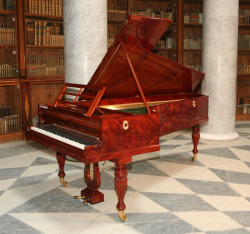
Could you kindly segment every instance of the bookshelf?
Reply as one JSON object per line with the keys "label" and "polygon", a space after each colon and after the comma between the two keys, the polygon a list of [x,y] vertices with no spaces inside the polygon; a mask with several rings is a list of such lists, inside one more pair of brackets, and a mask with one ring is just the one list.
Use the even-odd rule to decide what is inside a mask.
{"label": "bookshelf", "polygon": [[[153,52],[161,56],[163,56],[197,70],[201,71],[202,31],[202,0],[126,0],[108,0],[108,20],[109,24],[108,31],[109,46],[111,45],[113,40],[125,22],[124,17],[126,11],[127,15],[135,15],[148,17],[165,18],[173,20],[172,24],[167,31],[158,42],[153,49]],[[111,15],[113,11],[117,12],[117,16]],[[119,12],[125,12],[122,16],[119,17]]]}
{"label": "bookshelf", "polygon": [[16,69],[17,71],[17,61],[16,57],[17,53],[16,34],[16,21],[15,2],[6,1],[0,0],[0,78],[1,80],[7,78],[13,78],[17,76]]}
{"label": "bookshelf", "polygon": [[172,19],[174,22],[169,29],[158,42],[153,49],[153,52],[171,59],[174,61],[177,61],[177,46],[176,42],[177,34],[176,14],[177,8],[177,0],[122,0],[108,0],[108,48],[112,44],[116,36],[119,32],[126,21],[129,15],[142,16],[148,17],[163,18]]}
{"label": "bookshelf", "polygon": [[177,9],[177,0],[165,0],[149,1],[137,0],[135,1],[129,1],[129,14],[132,15],[150,17],[168,19],[174,20],[172,24],[160,39],[153,49],[153,52],[161,56],[166,57],[174,61],[177,61],[177,19],[176,15]]}
{"label": "bookshelf", "polygon": [[196,70],[201,71],[202,69],[202,63],[201,65],[202,57],[202,32],[203,10],[203,4],[201,0],[184,0],[183,3],[183,64],[188,67],[190,67]]}
{"label": "bookshelf", "polygon": [[49,103],[54,101],[64,82],[64,61],[63,28],[63,9],[62,0],[0,0],[0,142],[23,139],[25,130],[29,124],[37,122],[37,107],[39,103]]}
{"label": "bookshelf", "polygon": [[62,86],[64,79],[64,47],[63,24],[63,0],[38,0],[34,1],[30,0],[24,0],[24,19],[25,29],[26,65],[26,78],[30,81],[28,89],[29,89],[31,115],[28,122],[32,121],[34,125],[37,115],[37,107],[39,103],[48,103],[53,102]]}
{"label": "bookshelf", "polygon": [[110,47],[115,39],[117,34],[118,34],[125,23],[128,17],[128,4],[127,0],[123,1],[124,0],[108,0],[107,3],[107,9],[108,29],[108,45],[106,46]]}
{"label": "bookshelf", "polygon": [[238,72],[237,79],[237,111],[236,120],[250,120],[250,0],[240,0],[239,11],[239,30],[238,28],[239,33],[238,40],[238,57],[237,74]]}
{"label": "bookshelf", "polygon": [[0,142],[8,141],[15,139],[15,140],[22,139],[22,127],[21,98],[21,85],[18,79],[17,66],[17,56],[18,52],[16,32],[17,25],[16,24],[17,15],[16,14],[16,6],[14,0],[0,0]]}

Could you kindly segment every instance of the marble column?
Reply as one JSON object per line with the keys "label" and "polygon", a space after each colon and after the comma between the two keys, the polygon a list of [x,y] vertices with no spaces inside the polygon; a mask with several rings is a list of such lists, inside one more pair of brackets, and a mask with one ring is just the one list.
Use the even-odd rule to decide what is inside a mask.
{"label": "marble column", "polygon": [[63,0],[64,28],[64,47],[65,79],[66,82],[83,84],[87,84],[103,58],[107,50],[107,1],[101,0]]}
{"label": "marble column", "polygon": [[201,127],[201,138],[208,140],[233,140],[238,138],[238,135],[235,131],[236,96],[237,66],[237,55],[238,33],[238,22],[239,0],[203,0],[203,14],[204,18],[203,25],[202,67],[203,71],[206,74],[202,84],[202,94],[209,96],[209,122]]}

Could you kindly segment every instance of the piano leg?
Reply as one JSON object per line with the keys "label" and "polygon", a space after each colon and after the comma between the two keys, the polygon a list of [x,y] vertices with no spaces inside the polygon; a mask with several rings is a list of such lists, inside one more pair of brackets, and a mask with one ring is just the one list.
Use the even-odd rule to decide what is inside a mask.
{"label": "piano leg", "polygon": [[81,196],[79,197],[75,196],[75,198],[81,198],[85,201],[82,203],[87,204],[88,202],[92,204],[98,203],[104,201],[104,194],[99,191],[98,188],[99,188],[101,184],[101,180],[99,168],[98,163],[93,163],[95,164],[85,164],[84,175],[85,182],[87,186],[87,188],[86,188],[81,191]]}
{"label": "piano leg", "polygon": [[118,202],[116,207],[118,211],[118,214],[121,220],[124,222],[127,220],[127,215],[124,214],[124,210],[126,209],[126,206],[124,202],[124,199],[127,187],[127,172],[126,165],[118,163],[116,163],[115,176],[115,187],[118,199]]}
{"label": "piano leg", "polygon": [[200,137],[200,130],[199,125],[195,125],[194,127],[193,125],[192,132],[193,147],[194,146],[192,153],[193,152],[192,162],[193,161],[195,161],[197,157],[198,151],[198,149],[197,148]]}
{"label": "piano leg", "polygon": [[64,180],[65,175],[64,168],[65,163],[66,155],[62,154],[58,152],[57,151],[56,156],[59,167],[59,171],[58,175],[60,179],[60,183],[65,187],[69,186],[68,185],[68,183],[69,182],[65,181]]}

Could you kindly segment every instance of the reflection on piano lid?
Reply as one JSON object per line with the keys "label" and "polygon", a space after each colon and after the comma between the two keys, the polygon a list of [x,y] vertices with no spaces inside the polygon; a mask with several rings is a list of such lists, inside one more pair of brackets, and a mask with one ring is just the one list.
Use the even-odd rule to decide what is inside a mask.
{"label": "reflection on piano lid", "polygon": [[35,127],[31,127],[31,130],[42,134],[46,136],[76,147],[84,150],[86,145],[95,145],[95,143],[89,141],[83,136],[85,135],[80,133],[64,127],[56,125],[57,124],[52,124],[48,125],[41,126]]}

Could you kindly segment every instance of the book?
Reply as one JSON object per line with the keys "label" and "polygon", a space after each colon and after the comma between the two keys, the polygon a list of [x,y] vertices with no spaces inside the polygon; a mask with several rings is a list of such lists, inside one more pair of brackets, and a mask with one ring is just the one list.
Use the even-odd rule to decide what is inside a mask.
{"label": "book", "polygon": [[26,25],[26,30],[27,44],[30,45],[35,45],[35,23],[33,22],[28,22]]}

